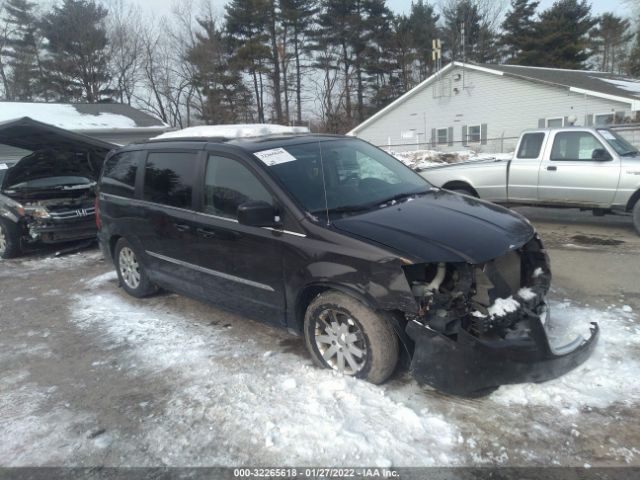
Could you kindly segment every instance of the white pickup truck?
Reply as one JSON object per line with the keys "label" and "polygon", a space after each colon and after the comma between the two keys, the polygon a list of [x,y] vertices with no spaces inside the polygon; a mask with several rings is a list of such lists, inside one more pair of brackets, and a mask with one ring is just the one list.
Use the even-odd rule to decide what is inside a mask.
{"label": "white pickup truck", "polygon": [[579,127],[527,130],[521,135],[513,158],[509,160],[487,160],[471,161],[423,169],[420,173],[431,183],[437,186],[502,204],[559,207],[572,207],[593,211],[596,216],[608,213],[631,213],[636,230],[640,234],[640,152],[617,133],[607,129]]}

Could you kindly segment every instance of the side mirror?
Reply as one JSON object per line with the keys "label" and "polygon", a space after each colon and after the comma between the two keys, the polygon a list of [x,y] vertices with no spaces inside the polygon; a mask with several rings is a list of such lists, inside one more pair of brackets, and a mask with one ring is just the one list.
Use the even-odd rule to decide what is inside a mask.
{"label": "side mirror", "polygon": [[601,148],[598,148],[593,150],[592,155],[592,160],[597,161],[608,161],[612,159],[610,155],[606,150]]}
{"label": "side mirror", "polygon": [[240,224],[259,227],[273,227],[279,225],[279,221],[276,217],[276,212],[273,206],[263,201],[250,201],[239,205],[237,212],[237,217]]}

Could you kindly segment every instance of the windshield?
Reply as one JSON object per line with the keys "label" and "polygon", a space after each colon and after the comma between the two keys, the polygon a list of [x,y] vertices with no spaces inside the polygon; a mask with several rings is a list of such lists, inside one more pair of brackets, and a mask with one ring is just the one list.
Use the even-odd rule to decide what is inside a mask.
{"label": "windshield", "polygon": [[424,193],[430,190],[431,186],[425,179],[385,152],[363,141],[355,139],[341,139],[300,144],[263,152],[256,152],[257,158],[264,158],[275,151],[286,150],[279,155],[284,161],[273,162],[269,168],[306,210],[314,214],[321,213],[327,208],[332,212],[360,211],[375,207],[384,203]]}
{"label": "windshield", "polygon": [[72,176],[57,176],[53,177],[41,178],[22,182],[8,187],[11,189],[37,189],[56,188],[63,189],[73,187],[85,187],[89,186],[94,182],[86,177]]}
{"label": "windshield", "polygon": [[626,156],[632,156],[638,154],[638,150],[625,139],[621,136],[613,131],[603,129],[598,131],[605,140],[619,155]]}

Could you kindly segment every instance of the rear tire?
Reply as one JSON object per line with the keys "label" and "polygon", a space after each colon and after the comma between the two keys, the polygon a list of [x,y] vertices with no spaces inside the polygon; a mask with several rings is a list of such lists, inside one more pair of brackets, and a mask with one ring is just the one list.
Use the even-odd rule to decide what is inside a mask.
{"label": "rear tire", "polygon": [[120,285],[129,295],[139,298],[143,298],[155,293],[159,290],[149,279],[138,259],[138,257],[130,243],[125,238],[120,238],[116,244],[114,255],[114,261]]}
{"label": "rear tire", "polygon": [[382,314],[371,309],[355,299],[342,293],[330,290],[322,293],[313,300],[306,311],[304,325],[305,343],[315,363],[320,367],[333,369],[352,376],[377,384],[384,382],[393,372],[398,361],[398,339],[390,323]]}
{"label": "rear tire", "polygon": [[7,259],[17,256],[22,252],[19,227],[14,223],[4,218],[0,218],[0,258]]}
{"label": "rear tire", "polygon": [[633,223],[637,233],[640,235],[640,198],[635,204],[633,209],[632,211]]}

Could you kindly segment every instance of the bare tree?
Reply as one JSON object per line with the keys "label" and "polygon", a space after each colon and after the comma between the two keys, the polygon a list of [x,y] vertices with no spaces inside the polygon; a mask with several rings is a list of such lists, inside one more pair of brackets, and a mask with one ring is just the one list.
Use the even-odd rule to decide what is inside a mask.
{"label": "bare tree", "polygon": [[143,32],[139,29],[144,20],[139,9],[123,0],[112,0],[109,7],[110,11],[107,23],[110,53],[110,67],[115,94],[121,103],[131,104],[135,92],[140,86],[143,76]]}

